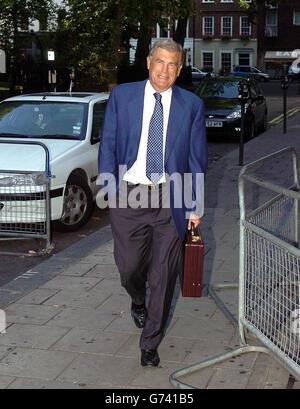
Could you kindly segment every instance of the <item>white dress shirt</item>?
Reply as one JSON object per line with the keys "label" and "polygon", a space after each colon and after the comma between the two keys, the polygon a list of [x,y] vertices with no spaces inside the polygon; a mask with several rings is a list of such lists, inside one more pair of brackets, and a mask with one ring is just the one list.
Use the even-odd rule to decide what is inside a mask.
{"label": "white dress shirt", "polygon": [[[146,84],[145,89],[143,111],[142,129],[140,141],[137,158],[132,166],[124,175],[123,180],[135,184],[152,184],[146,175],[146,166],[147,148],[148,134],[150,122],[155,106],[155,100],[154,93],[157,92],[152,86],[149,79]],[[163,115],[163,158],[165,155],[165,151],[167,131],[170,109],[172,93],[172,87],[167,90],[160,93],[162,95]],[[166,181],[165,176],[165,172],[157,183],[162,183]]]}

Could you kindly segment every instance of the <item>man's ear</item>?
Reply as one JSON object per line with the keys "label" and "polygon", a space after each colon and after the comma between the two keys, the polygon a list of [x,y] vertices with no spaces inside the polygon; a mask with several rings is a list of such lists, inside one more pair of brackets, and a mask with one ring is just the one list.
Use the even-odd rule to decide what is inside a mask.
{"label": "man's ear", "polygon": [[150,66],[151,58],[149,55],[147,58],[147,67],[149,71]]}

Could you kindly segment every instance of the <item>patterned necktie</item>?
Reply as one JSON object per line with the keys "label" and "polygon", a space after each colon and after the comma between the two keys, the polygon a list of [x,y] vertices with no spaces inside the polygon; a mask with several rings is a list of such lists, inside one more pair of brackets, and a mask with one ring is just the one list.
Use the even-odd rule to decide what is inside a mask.
{"label": "patterned necktie", "polygon": [[149,127],[147,148],[146,167],[146,175],[149,180],[153,183],[157,183],[162,176],[163,172],[163,108],[161,100],[162,96],[158,93],[153,93],[156,100],[154,110],[151,118]]}

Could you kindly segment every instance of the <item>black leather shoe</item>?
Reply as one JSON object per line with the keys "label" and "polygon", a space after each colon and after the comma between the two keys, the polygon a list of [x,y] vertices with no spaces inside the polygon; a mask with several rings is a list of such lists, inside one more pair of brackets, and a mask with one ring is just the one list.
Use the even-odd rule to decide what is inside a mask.
{"label": "black leather shoe", "polygon": [[147,314],[147,312],[146,308],[144,304],[140,305],[139,305],[132,303],[131,308],[131,315],[135,324],[138,328],[143,328],[145,325],[146,318]]}
{"label": "black leather shoe", "polygon": [[159,365],[160,359],[158,354],[157,349],[145,349],[147,350],[142,349],[141,352],[141,365],[144,366],[153,366],[155,367]]}

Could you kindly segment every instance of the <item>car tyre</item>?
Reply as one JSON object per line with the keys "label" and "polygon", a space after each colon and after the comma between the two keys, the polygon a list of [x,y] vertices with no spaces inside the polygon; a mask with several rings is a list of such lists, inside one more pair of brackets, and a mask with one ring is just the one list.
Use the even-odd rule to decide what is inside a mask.
{"label": "car tyre", "polygon": [[86,224],[90,219],[93,209],[93,197],[90,189],[83,177],[76,175],[71,175],[68,180],[65,188],[63,210],[61,218],[53,223],[55,230],[63,232],[72,232],[77,230]]}

